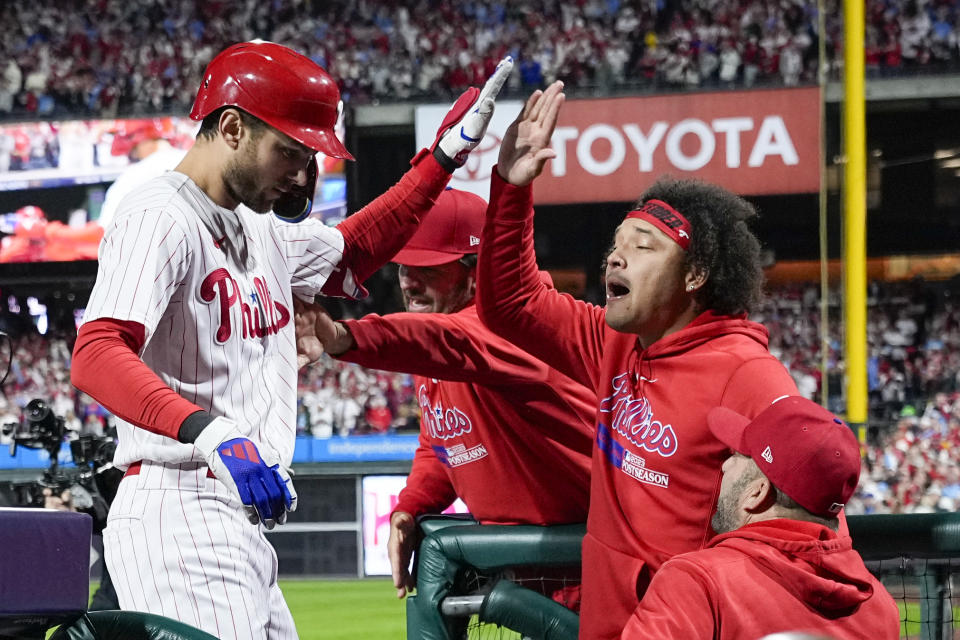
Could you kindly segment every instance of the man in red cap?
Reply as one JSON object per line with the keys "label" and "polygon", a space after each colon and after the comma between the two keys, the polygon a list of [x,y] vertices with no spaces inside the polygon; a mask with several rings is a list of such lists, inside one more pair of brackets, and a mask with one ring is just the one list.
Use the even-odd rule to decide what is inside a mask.
{"label": "man in red cap", "polygon": [[[423,220],[417,233],[392,260],[399,264],[399,282],[407,312],[336,322],[315,306],[298,315],[297,333],[301,350],[314,358],[324,351],[339,359],[375,368],[412,373],[422,417],[420,442],[407,483],[392,514],[388,551],[398,598],[413,586],[408,568],[418,537],[416,516],[441,512],[460,496],[475,519],[484,524],[527,524],[542,525],[584,522],[587,511],[594,392],[492,333],[480,323],[474,303],[476,263],[486,206],[482,198],[467,192],[447,189]],[[313,337],[312,349],[304,340]]]}
{"label": "man in red cap", "polygon": [[104,533],[105,557],[123,608],[171,616],[222,638],[296,638],[295,624],[277,583],[276,553],[262,531],[283,523],[298,501],[288,470],[295,445],[297,360],[292,314],[294,294],[312,300],[317,294],[363,297],[362,282],[400,249],[447,184],[450,175],[482,138],[494,108],[494,100],[513,63],[505,59],[483,89],[466,91],[445,119],[434,145],[414,157],[412,169],[389,191],[333,229],[314,219],[291,225],[269,212],[294,220],[310,208],[316,174],[316,154],[353,159],[334,132],[340,98],[336,82],[309,58],[272,42],[255,41],[234,45],[216,55],[205,71],[190,117],[201,122],[196,142],[175,169],[147,182],[123,200],[99,249],[99,271],[74,348],[72,382],[118,416],[118,444],[113,463],[125,470]]}
{"label": "man in red cap", "polygon": [[712,524],[717,534],[704,549],[676,556],[661,567],[620,637],[624,640],[665,640],[757,638],[777,632],[799,632],[824,635],[839,640],[867,638],[893,640],[899,636],[900,620],[897,605],[881,583],[868,571],[848,536],[838,535],[840,510],[856,489],[861,467],[859,445],[850,428],[828,411],[803,397],[791,396],[778,400],[752,420],[721,406],[708,412],[709,431],[734,452],[724,463],[719,498]]}

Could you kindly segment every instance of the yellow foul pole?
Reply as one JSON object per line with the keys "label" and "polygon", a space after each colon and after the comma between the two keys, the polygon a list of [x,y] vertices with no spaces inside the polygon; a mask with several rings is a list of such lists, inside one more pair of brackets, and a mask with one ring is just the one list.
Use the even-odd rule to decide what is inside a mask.
{"label": "yellow foul pole", "polygon": [[868,417],[866,362],[867,358],[866,311],[866,160],[864,73],[864,20],[865,0],[844,0],[844,101],[843,120],[845,165],[844,180],[844,270],[845,342],[847,421],[857,430],[862,442]]}
{"label": "yellow foul pole", "polygon": [[[818,84],[820,89],[819,104],[819,157],[820,161],[819,220],[820,282],[821,303],[820,308],[821,332],[821,404],[829,409],[830,386],[829,381],[830,344],[828,256],[828,230],[827,210],[828,198],[827,187],[826,100],[827,88],[826,38],[821,36],[818,40]],[[818,34],[825,34],[825,0],[818,0],[817,10],[818,14]]]}

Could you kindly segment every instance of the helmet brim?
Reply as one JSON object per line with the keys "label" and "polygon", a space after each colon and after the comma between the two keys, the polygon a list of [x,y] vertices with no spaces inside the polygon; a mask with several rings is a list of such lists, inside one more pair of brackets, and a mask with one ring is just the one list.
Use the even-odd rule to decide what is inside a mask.
{"label": "helmet brim", "polygon": [[327,156],[348,160],[355,160],[354,156],[350,153],[338,138],[332,129],[325,129],[308,126],[300,122],[290,121],[272,117],[267,123],[304,145]]}

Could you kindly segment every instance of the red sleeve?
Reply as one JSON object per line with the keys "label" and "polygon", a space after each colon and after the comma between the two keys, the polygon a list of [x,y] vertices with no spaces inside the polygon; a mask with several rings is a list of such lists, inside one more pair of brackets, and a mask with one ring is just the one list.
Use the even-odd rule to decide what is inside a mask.
{"label": "red sleeve", "polygon": [[774,400],[787,395],[797,395],[798,391],[794,381],[784,366],[770,354],[743,362],[729,378],[721,398],[721,405],[748,417],[752,418],[768,407]]}
{"label": "red sleeve", "polygon": [[454,314],[425,313],[397,313],[384,317],[371,314],[360,320],[348,320],[344,322],[353,336],[356,346],[336,358],[369,367],[458,382],[478,383],[497,387],[519,384],[544,383],[549,376],[549,369],[545,364],[489,331],[481,324],[472,307]]}
{"label": "red sleeve", "polygon": [[[357,283],[361,283],[391,259],[407,242],[417,230],[421,217],[432,208],[436,199],[449,182],[450,176],[438,163],[432,154],[426,154],[423,159],[406,172],[399,182],[369,204],[336,226],[344,238],[344,252],[341,264],[349,269]],[[345,269],[338,269],[322,288],[329,295],[340,295]]]}
{"label": "red sleeve", "polygon": [[494,169],[491,181],[491,199],[481,239],[478,267],[477,306],[480,318],[488,328],[575,380],[591,388],[597,388],[605,331],[604,310],[547,287],[541,280],[534,250],[532,186],[516,187],[505,182]]}
{"label": "red sleeve", "polygon": [[126,421],[155,433],[177,439],[179,428],[187,416],[202,409],[181,397],[162,381],[137,355],[145,342],[145,329],[142,324],[108,318],[102,318],[84,324],[78,333],[71,364],[71,382],[75,387],[88,394],[114,414]]}
{"label": "red sleeve", "polygon": [[621,640],[688,640],[694,638],[716,638],[715,612],[711,602],[708,580],[696,566],[681,560],[669,561],[657,572],[644,596],[622,631]]}
{"label": "red sleeve", "polygon": [[405,488],[400,492],[398,502],[394,510],[407,512],[415,517],[428,513],[440,513],[452,504],[457,496],[445,468],[435,455],[421,432],[419,445],[416,451],[411,472],[407,479]]}

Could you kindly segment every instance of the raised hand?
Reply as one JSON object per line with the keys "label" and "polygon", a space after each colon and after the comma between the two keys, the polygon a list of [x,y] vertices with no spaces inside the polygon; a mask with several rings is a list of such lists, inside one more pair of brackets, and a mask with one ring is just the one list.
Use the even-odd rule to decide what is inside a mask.
{"label": "raised hand", "polygon": [[545,91],[537,90],[528,99],[522,111],[506,132],[500,148],[497,170],[500,177],[509,183],[518,186],[525,186],[534,180],[542,171],[546,162],[555,157],[556,153],[549,144],[556,125],[560,109],[565,99],[562,81],[555,81]]}
{"label": "raised hand", "polygon": [[449,111],[438,129],[438,135],[430,150],[444,168],[451,172],[465,163],[469,154],[480,142],[483,138],[494,112],[495,99],[513,68],[513,58],[507,55],[498,65],[494,72],[481,90],[472,87],[462,94]]}

